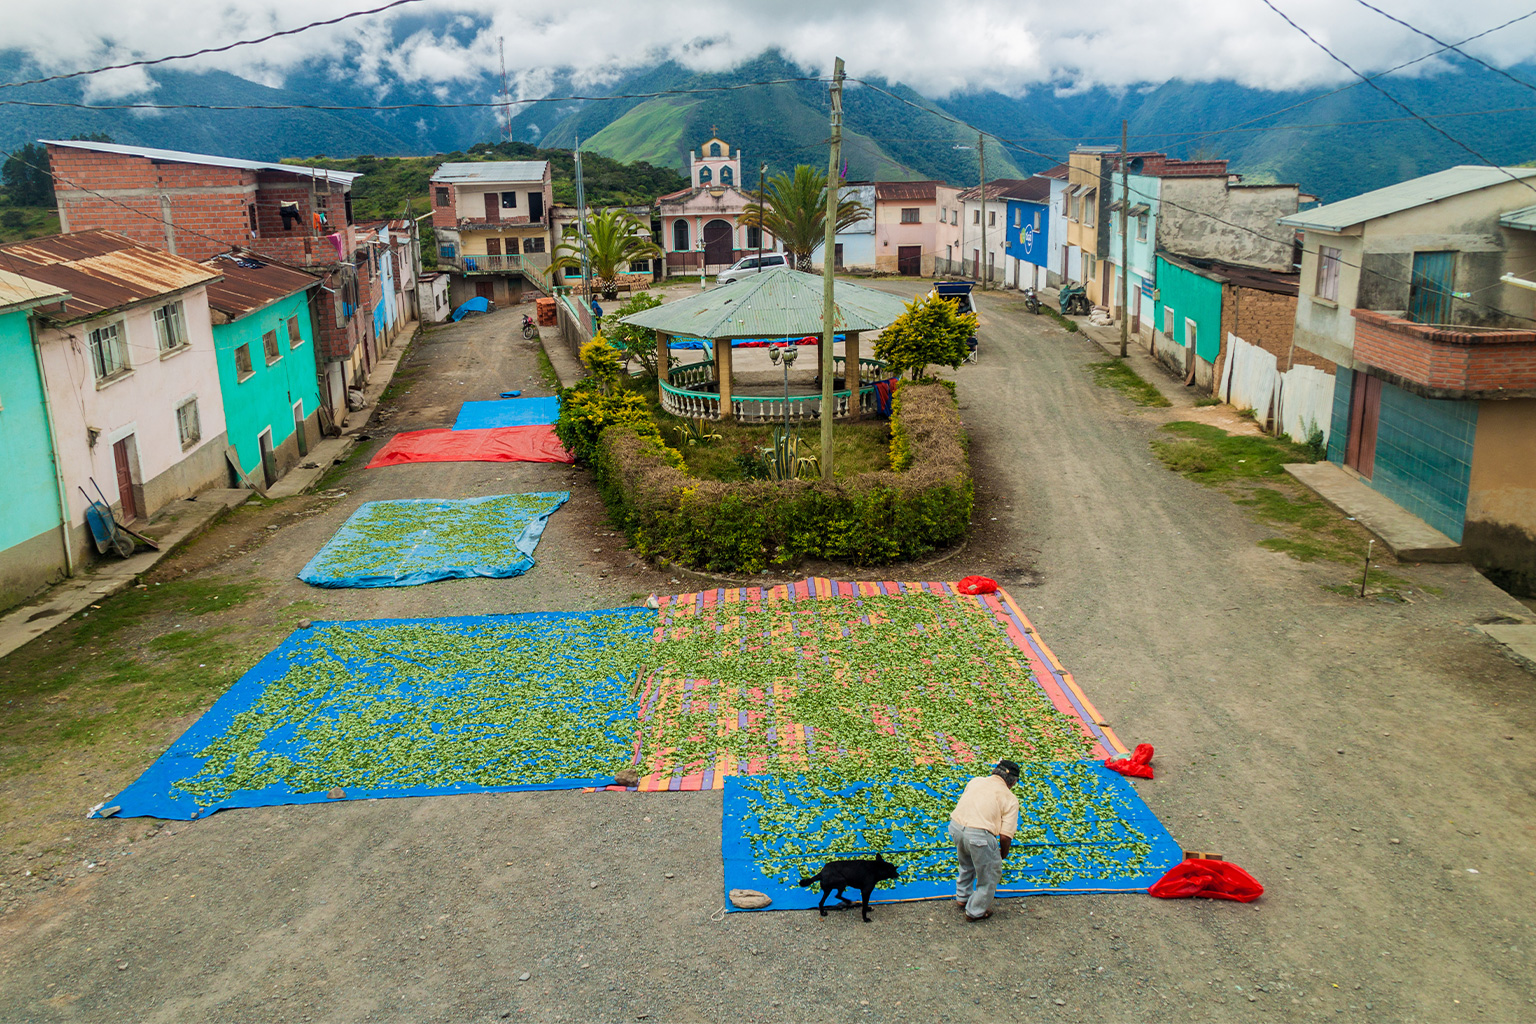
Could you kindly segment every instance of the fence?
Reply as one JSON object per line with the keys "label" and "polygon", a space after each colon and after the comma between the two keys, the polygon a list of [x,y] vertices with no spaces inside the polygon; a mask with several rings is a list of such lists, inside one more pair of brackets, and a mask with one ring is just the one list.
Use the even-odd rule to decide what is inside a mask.
{"label": "fence", "polygon": [[1306,442],[1313,430],[1322,430],[1325,443],[1330,431],[1335,377],[1311,366],[1299,365],[1282,374],[1275,355],[1232,334],[1227,335],[1227,356],[1217,396],[1239,409],[1251,408],[1261,426],[1301,443]]}

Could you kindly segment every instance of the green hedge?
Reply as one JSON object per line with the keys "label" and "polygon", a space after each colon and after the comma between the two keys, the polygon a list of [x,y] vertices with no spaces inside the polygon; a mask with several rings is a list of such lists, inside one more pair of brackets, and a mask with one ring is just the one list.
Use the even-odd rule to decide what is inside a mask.
{"label": "green hedge", "polygon": [[905,383],[898,387],[892,419],[892,459],[905,470],[869,472],[834,481],[754,481],[730,483],[692,478],[679,468],[674,454],[651,432],[617,424],[602,431],[591,466],[603,498],[615,520],[642,554],[712,571],[747,572],[812,558],[866,565],[913,559],[960,540],[968,529],[974,494],[954,390],[939,383]]}

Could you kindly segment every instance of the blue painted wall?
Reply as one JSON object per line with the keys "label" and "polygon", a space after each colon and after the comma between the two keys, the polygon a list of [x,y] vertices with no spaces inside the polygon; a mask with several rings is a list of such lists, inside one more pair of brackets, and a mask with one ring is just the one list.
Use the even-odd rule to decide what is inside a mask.
{"label": "blue painted wall", "polygon": [[0,446],[5,468],[0,477],[0,552],[60,526],[58,487],[54,467],[41,377],[36,360],[26,311],[0,312]]}
{"label": "blue painted wall", "polygon": [[1049,268],[1050,238],[1050,205],[1019,200],[1009,199],[1007,203],[1005,238],[1005,253],[1013,258],[1039,266]]}
{"label": "blue painted wall", "polygon": [[[302,400],[305,417],[312,415],[320,404],[314,352],[313,327],[305,293],[288,297],[229,324],[213,326],[228,440],[235,448],[243,471],[253,475],[260,469],[259,433],[271,427],[274,450],[295,433],[292,404]],[[249,345],[253,372],[246,380],[239,381],[234,351],[241,345]],[[279,357],[269,365],[264,354],[263,335],[270,330],[277,330]],[[291,318],[297,318],[302,343],[290,348],[287,322]]]}

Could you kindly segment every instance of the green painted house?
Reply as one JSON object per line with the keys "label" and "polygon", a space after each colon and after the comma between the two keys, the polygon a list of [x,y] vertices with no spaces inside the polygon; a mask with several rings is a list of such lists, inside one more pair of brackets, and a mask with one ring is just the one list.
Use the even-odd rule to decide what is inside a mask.
{"label": "green painted house", "polygon": [[1222,324],[1223,285],[1220,278],[1185,261],[1159,252],[1156,262],[1156,299],[1154,305],[1154,337],[1158,344],[1157,356],[1188,376],[1192,369],[1197,383],[1208,390],[1213,386],[1215,367],[1223,343]]}
{"label": "green painted house", "polygon": [[320,283],[313,275],[244,255],[219,257],[206,262],[224,275],[222,281],[209,286],[208,294],[228,440],[248,481],[269,487],[308,453],[310,445],[319,439],[318,413],[320,400],[311,299]]}
{"label": "green painted house", "polygon": [[66,531],[62,528],[61,479],[56,468],[50,411],[34,345],[31,310],[39,306],[54,305],[68,298],[67,290],[0,271],[0,448],[6,469],[0,476],[0,609],[14,606],[72,570],[74,561]]}

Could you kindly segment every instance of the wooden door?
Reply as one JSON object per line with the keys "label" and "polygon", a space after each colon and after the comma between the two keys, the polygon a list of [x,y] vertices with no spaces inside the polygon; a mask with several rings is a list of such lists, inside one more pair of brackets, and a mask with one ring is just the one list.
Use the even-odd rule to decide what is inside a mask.
{"label": "wooden door", "polygon": [[501,238],[487,238],[486,243],[486,251],[488,256],[500,256],[502,252]]}
{"label": "wooden door", "polygon": [[475,288],[476,296],[493,302],[493,282],[489,281],[475,281]]}
{"label": "wooden door", "polygon": [[1350,424],[1345,456],[1345,465],[1355,469],[1363,478],[1370,479],[1374,468],[1374,456],[1377,438],[1382,381],[1377,378],[1358,372],[1354,375],[1351,397]]}
{"label": "wooden door", "polygon": [[500,221],[500,194],[496,192],[486,192],[484,196],[484,204],[485,220],[489,222]]}
{"label": "wooden door", "polygon": [[973,280],[979,280],[981,272],[981,255],[979,249],[973,249],[973,257],[972,274]]}
{"label": "wooden door", "polygon": [[705,251],[705,264],[710,265],[728,265],[732,262],[732,256],[734,249],[732,242],[732,229],[729,222],[717,219],[707,222],[703,229],[703,240]]}
{"label": "wooden door", "polygon": [[921,260],[922,248],[919,244],[915,246],[898,246],[897,265],[898,273],[904,276],[921,276]]}
{"label": "wooden door", "polygon": [[114,443],[113,450],[117,484],[123,520],[130,522],[140,517],[135,497],[129,447],[132,437]]}

